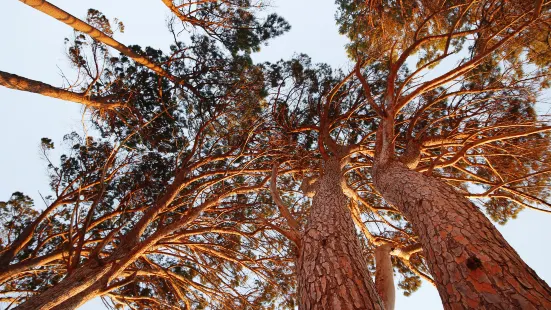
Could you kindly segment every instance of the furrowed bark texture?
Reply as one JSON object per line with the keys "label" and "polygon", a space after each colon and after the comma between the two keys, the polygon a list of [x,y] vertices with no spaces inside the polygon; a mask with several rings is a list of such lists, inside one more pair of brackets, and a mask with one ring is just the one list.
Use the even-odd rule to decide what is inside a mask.
{"label": "furrowed bark texture", "polygon": [[445,309],[551,309],[551,289],[519,256],[482,212],[470,201],[441,180],[407,169],[402,163],[392,160],[382,164],[376,162],[373,173],[375,186],[385,199],[396,206],[409,220],[418,234],[432,274],[434,278]]}
{"label": "furrowed bark texture", "polygon": [[[110,269],[108,265],[100,265],[94,261],[90,261],[77,269],[70,275],[58,284],[50,288],[44,292],[28,300],[15,308],[13,309],[22,310],[34,310],[39,309],[44,310],[55,309],[63,309],[58,307],[64,302],[68,301],[67,305],[69,307],[64,309],[75,309],[70,307],[72,304],[75,308],[87,301],[96,296],[94,293],[100,286],[104,277]],[[80,293],[86,292],[85,295]]]}
{"label": "furrowed bark texture", "polygon": [[394,310],[395,306],[395,288],[393,274],[393,268],[391,258],[391,254],[392,248],[390,244],[382,244],[375,249],[375,261],[376,265],[375,282],[376,289],[384,305],[386,310]]}
{"label": "furrowed bark texture", "polygon": [[347,198],[344,194],[341,186],[342,174],[339,161],[332,159],[326,162],[323,176],[319,179],[316,193],[314,197],[308,218],[308,222],[302,236],[302,245],[297,264],[299,300],[299,309],[304,310],[384,309],[376,292],[366,263],[361,252],[361,246],[357,237],[352,217],[347,207]]}
{"label": "furrowed bark texture", "polygon": [[73,296],[65,301],[59,305],[50,309],[55,310],[73,310],[77,309],[83,305],[90,300],[98,296],[102,296],[101,292],[102,282],[98,281],[90,287],[80,293]]}

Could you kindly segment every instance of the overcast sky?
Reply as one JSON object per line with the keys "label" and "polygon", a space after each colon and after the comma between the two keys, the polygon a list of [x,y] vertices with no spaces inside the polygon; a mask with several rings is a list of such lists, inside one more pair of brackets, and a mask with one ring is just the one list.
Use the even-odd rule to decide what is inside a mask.
{"label": "overcast sky", "polygon": [[[42,137],[50,137],[59,148],[63,135],[72,131],[83,132],[81,105],[0,87],[0,201],[7,200],[13,191],[22,191],[33,198],[37,206],[41,207],[39,192],[48,195],[48,181],[44,161],[40,158],[38,145]],[[64,54],[63,38],[72,36],[71,28],[17,1],[3,1],[0,5],[0,27],[1,31],[0,70],[12,73],[58,86],[62,85],[61,70],[70,73]],[[273,41],[254,58],[258,61],[275,61],[292,57],[295,53],[305,53],[311,56],[314,62],[323,62],[345,69],[350,67],[344,51],[346,39],[338,35],[334,20],[335,6],[332,0],[272,0],[273,9],[288,20],[292,26],[291,32]],[[125,0],[96,0],[92,1],[52,0],[52,3],[78,17],[84,17],[89,7],[99,10],[111,18],[118,17],[125,25],[125,34],[117,34],[116,38],[126,45],[135,44],[167,50],[172,40],[166,28],[166,22],[169,12],[160,0],[137,1]],[[551,253],[548,246],[551,229],[551,216],[527,210],[521,212],[518,219],[498,228],[526,262],[546,281],[551,282],[551,267],[547,260]],[[422,288],[410,297],[405,297],[398,291],[396,309],[442,309],[439,296],[434,287],[424,283]],[[104,309],[100,300],[96,298],[80,309]]]}

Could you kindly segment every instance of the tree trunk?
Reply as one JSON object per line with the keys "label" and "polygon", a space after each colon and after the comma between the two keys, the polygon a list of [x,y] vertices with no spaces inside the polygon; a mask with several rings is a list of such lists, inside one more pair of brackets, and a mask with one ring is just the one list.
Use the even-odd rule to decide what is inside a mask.
{"label": "tree trunk", "polygon": [[469,200],[441,180],[407,169],[402,163],[392,160],[383,163],[376,161],[373,171],[374,184],[385,199],[399,209],[411,223],[419,236],[427,260],[445,309],[551,309],[551,289],[519,256],[482,212]]}
{"label": "tree trunk", "polygon": [[[97,289],[99,291],[101,281],[110,269],[108,265],[100,265],[95,261],[89,261],[77,269],[55,286],[17,306],[14,310],[34,310],[39,309],[43,310],[56,309],[61,309],[60,305],[65,302],[75,307],[75,308],[96,296],[94,293]],[[88,294],[80,294],[86,292]],[[69,307],[64,309],[72,309]]]}
{"label": "tree trunk", "polygon": [[299,310],[309,310],[372,309],[384,309],[375,289],[356,233],[352,217],[347,207],[347,199],[341,187],[342,174],[339,160],[331,159],[326,164],[323,175],[319,180],[308,218],[308,222],[302,235],[302,245],[297,264],[299,303]]}
{"label": "tree trunk", "polygon": [[395,306],[395,290],[393,268],[391,257],[392,248],[390,244],[385,243],[375,248],[375,261],[376,265],[375,280],[375,284],[377,292],[385,306],[385,310],[394,310]]}
{"label": "tree trunk", "polygon": [[75,295],[63,302],[57,306],[50,308],[53,310],[73,310],[77,309],[83,305],[87,302],[94,298],[102,295],[102,282],[98,281],[88,288],[80,293]]}

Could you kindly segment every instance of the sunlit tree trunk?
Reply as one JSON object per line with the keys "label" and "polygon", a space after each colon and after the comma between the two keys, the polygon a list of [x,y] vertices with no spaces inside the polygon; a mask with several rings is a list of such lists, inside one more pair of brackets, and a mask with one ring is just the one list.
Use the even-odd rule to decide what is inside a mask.
{"label": "sunlit tree trunk", "polygon": [[73,296],[57,306],[50,309],[55,310],[72,310],[77,309],[86,303],[94,298],[98,297],[102,295],[101,288],[102,282],[98,281],[90,287],[80,293]]}
{"label": "sunlit tree trunk", "polygon": [[[109,271],[109,265],[100,265],[97,261],[93,260],[88,262],[76,270],[62,281],[41,294],[31,298],[14,309],[21,310],[34,310],[38,309],[45,310],[52,309],[57,306],[66,301],[71,300],[71,303],[77,306],[96,296],[83,296],[86,294],[79,294],[85,291],[91,291],[91,287],[99,287],[104,277]],[[75,300],[78,298],[70,298],[78,296],[79,301]]]}
{"label": "sunlit tree trunk", "polygon": [[390,244],[386,243],[378,246],[375,250],[375,262],[376,266],[375,279],[375,283],[376,289],[384,305],[386,310],[394,310],[395,304],[395,290],[393,270],[391,255],[392,248]]}
{"label": "sunlit tree trunk", "polygon": [[38,266],[42,266],[56,260],[61,259],[66,255],[66,251],[57,251],[33,258],[27,259],[17,263],[13,264],[5,263],[0,266],[0,284],[7,280],[21,273],[25,272]]}
{"label": "sunlit tree trunk", "polygon": [[347,207],[347,198],[344,194],[341,186],[342,176],[340,161],[332,159],[325,163],[323,175],[318,181],[316,192],[302,237],[302,245],[297,263],[299,302],[299,309],[304,310],[317,309],[324,310],[331,309],[335,310],[344,309],[384,309],[377,294],[366,263],[355,229],[352,217]]}
{"label": "sunlit tree trunk", "polygon": [[430,269],[435,281],[445,309],[551,309],[551,289],[519,256],[482,212],[469,200],[441,180],[410,170],[400,162],[391,159],[386,161],[376,160],[373,173],[374,183],[378,191],[407,217],[418,234]]}

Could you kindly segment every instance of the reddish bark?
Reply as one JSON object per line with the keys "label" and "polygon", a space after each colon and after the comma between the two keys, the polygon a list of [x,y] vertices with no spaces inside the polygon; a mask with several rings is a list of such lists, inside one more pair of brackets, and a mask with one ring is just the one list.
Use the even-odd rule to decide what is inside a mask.
{"label": "reddish bark", "polygon": [[65,301],[59,305],[50,309],[55,310],[72,310],[77,309],[83,305],[87,302],[96,297],[101,296],[102,291],[101,288],[103,283],[102,281],[98,281],[90,287],[80,293],[73,296]]}
{"label": "reddish bark", "polygon": [[90,97],[82,93],[76,93],[62,89],[34,80],[29,79],[13,74],[1,71],[0,72],[0,85],[9,88],[24,91],[35,93],[50,97],[73,102],[82,104],[89,107],[110,109],[123,106],[123,104],[119,102],[109,102],[106,98]]}
{"label": "reddish bark", "polygon": [[361,252],[361,246],[357,237],[352,217],[347,207],[347,198],[344,194],[341,186],[342,176],[340,162],[334,159],[326,162],[323,175],[318,181],[317,188],[310,211],[307,224],[302,236],[302,245],[297,263],[299,302],[299,308],[303,310],[318,309],[331,309],[335,310],[344,309],[384,309],[382,304],[375,290],[364,256]]}
{"label": "reddish bark", "polygon": [[418,234],[430,269],[434,278],[445,309],[551,309],[551,288],[526,264],[487,218],[474,204],[443,181],[408,169],[402,163],[392,160],[376,162],[373,173],[375,186],[385,199],[396,206],[409,220]]}
{"label": "reddish bark", "polygon": [[[105,277],[109,270],[109,265],[99,265],[97,261],[93,260],[86,263],[71,274],[58,284],[50,288],[45,292],[30,299],[15,308],[18,310],[52,309],[57,306],[56,310],[61,308],[58,307],[64,302],[69,301],[75,308],[96,296],[91,288],[99,289],[100,284]],[[84,292],[88,292],[88,294],[80,294]],[[64,309],[72,309],[69,307]]]}
{"label": "reddish bark", "polygon": [[376,265],[375,282],[376,289],[384,305],[386,310],[394,310],[395,306],[395,290],[393,268],[391,257],[392,248],[390,244],[386,243],[378,246],[375,250],[375,261]]}

